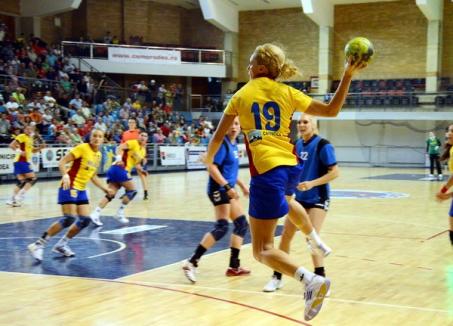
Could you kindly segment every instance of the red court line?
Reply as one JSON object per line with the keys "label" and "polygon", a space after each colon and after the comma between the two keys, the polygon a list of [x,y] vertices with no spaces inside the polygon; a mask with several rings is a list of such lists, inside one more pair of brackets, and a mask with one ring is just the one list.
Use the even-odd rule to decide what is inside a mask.
{"label": "red court line", "polygon": [[432,239],[443,234],[444,233],[448,232],[448,230],[447,230],[440,232],[429,237],[423,240],[426,241],[430,240]]}
{"label": "red court line", "polygon": [[175,292],[185,294],[193,295],[222,302],[224,302],[244,307],[254,310],[262,312],[281,318],[303,325],[308,326],[312,326],[312,325],[285,315],[280,314],[267,310],[253,306],[234,301],[215,297],[207,295],[196,293],[175,289],[158,286],[123,281],[111,280],[102,279],[101,281],[113,283],[117,283],[127,285],[132,285],[144,287],[157,289]]}

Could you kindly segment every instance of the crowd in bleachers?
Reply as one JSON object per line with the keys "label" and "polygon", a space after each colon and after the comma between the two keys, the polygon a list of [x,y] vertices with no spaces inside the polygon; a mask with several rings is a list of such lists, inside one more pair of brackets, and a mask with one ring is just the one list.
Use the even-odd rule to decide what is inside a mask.
{"label": "crowd in bleachers", "polygon": [[69,58],[62,55],[58,46],[46,44],[42,39],[30,35],[27,40],[23,34],[14,40],[5,37],[0,45],[0,143],[9,143],[14,135],[19,133],[26,124],[33,123],[44,140],[49,143],[60,143],[75,145],[83,141],[94,127],[106,131],[107,142],[119,142],[121,133],[126,129],[128,119],[136,119],[138,126],[149,133],[151,141],[157,143],[183,144],[188,142],[207,144],[213,128],[211,123],[202,117],[197,121],[192,121],[190,115],[174,112],[173,107],[182,107],[184,89],[181,85],[157,85],[153,79],[147,84],[143,81],[133,84],[128,91],[127,98],[122,100],[119,96],[113,96],[110,88],[104,87],[105,79],[96,80],[88,74],[82,73],[70,62]]}

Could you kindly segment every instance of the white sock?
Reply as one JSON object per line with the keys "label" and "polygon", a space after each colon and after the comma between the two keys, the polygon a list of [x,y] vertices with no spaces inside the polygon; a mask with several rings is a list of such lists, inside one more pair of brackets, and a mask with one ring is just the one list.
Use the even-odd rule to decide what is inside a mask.
{"label": "white sock", "polygon": [[124,210],[127,205],[128,204],[124,204],[122,202],[119,208],[119,211],[124,211]]}
{"label": "white sock", "polygon": [[313,279],[316,275],[313,273],[304,268],[305,267],[300,266],[296,271],[294,275],[295,279],[301,282],[304,282],[304,284],[309,284]]}
{"label": "white sock", "polygon": [[307,235],[310,239],[314,241],[318,246],[324,243],[322,241],[321,239],[317,233],[315,229],[313,229],[311,233]]}
{"label": "white sock", "polygon": [[18,192],[17,197],[22,196],[24,195],[26,191],[23,189],[22,189]]}
{"label": "white sock", "polygon": [[95,211],[96,213],[100,213],[102,209],[102,207],[101,209],[98,205],[98,207],[96,207]]}
{"label": "white sock", "polygon": [[66,236],[65,236],[59,240],[58,243],[60,245],[66,245],[70,239]]}

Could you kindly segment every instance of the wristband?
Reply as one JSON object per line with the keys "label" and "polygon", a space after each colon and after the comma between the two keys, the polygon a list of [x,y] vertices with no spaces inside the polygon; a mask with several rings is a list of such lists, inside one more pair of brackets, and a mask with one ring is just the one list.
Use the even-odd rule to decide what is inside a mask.
{"label": "wristband", "polygon": [[64,174],[62,178],[64,181],[68,181],[69,182],[70,181],[70,177],[69,174],[65,173],[67,174]]}
{"label": "wristband", "polygon": [[22,153],[22,150],[19,148],[17,148],[14,150],[18,153]]}
{"label": "wristband", "polygon": [[445,193],[449,190],[448,189],[446,186],[443,186],[440,191],[440,192],[444,194]]}
{"label": "wristband", "polygon": [[228,182],[227,184],[226,184],[223,186],[226,191],[228,191],[233,188]]}

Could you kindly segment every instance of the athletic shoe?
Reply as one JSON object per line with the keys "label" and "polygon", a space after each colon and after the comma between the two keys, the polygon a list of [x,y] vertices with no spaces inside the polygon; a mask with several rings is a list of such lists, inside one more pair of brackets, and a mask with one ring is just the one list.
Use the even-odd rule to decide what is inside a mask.
{"label": "athletic shoe", "polygon": [[103,224],[103,223],[100,219],[100,213],[96,211],[94,211],[90,214],[90,218],[94,225],[95,224],[97,226],[102,226]]}
{"label": "athletic shoe", "polygon": [[248,275],[252,272],[250,270],[243,267],[239,267],[235,268],[230,267],[226,270],[225,275],[230,277],[231,276],[237,276]]}
{"label": "athletic shoe", "polygon": [[146,191],[144,191],[144,195],[143,200],[148,200],[148,192]]}
{"label": "athletic shoe", "polygon": [[62,244],[57,243],[53,248],[52,251],[56,253],[59,253],[66,257],[71,257],[75,256],[75,254],[67,244],[62,245]]}
{"label": "athletic shoe", "polygon": [[35,242],[28,245],[28,249],[31,254],[36,260],[41,261],[43,260],[43,253],[46,241],[42,239],[40,239]]}
{"label": "athletic shoe", "polygon": [[274,275],[271,280],[267,283],[263,289],[264,292],[274,292],[283,287],[283,281],[280,279],[279,279]]}
{"label": "athletic shoe", "polygon": [[304,294],[305,304],[305,308],[304,317],[307,322],[312,319],[320,312],[325,297],[330,288],[330,280],[326,278],[319,276],[315,276],[310,283],[306,285]]}
{"label": "athletic shoe", "polygon": [[113,217],[119,221],[119,222],[123,224],[127,224],[129,223],[129,219],[126,218],[124,212],[124,210],[118,210],[118,211],[115,217]]}
{"label": "athletic shoe", "polygon": [[197,282],[196,281],[196,268],[190,261],[186,260],[185,260],[182,267],[184,274],[189,281],[193,283]]}
{"label": "athletic shoe", "polygon": [[443,175],[441,174],[439,175],[438,176],[438,180],[441,181],[443,180]]}
{"label": "athletic shoe", "polygon": [[20,207],[21,205],[21,203],[14,200],[9,200],[5,203],[8,205],[12,207]]}
{"label": "athletic shoe", "polygon": [[326,257],[332,252],[332,249],[325,244],[326,243],[321,242],[321,244],[317,245],[318,244],[313,245],[312,240],[311,240],[307,238],[306,237],[307,247],[311,254],[316,254]]}
{"label": "athletic shoe", "polygon": [[431,180],[435,180],[436,179],[433,174],[429,174],[428,179]]}

